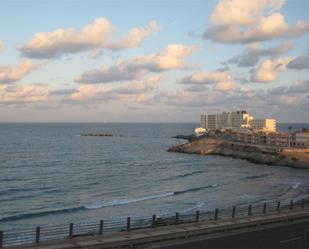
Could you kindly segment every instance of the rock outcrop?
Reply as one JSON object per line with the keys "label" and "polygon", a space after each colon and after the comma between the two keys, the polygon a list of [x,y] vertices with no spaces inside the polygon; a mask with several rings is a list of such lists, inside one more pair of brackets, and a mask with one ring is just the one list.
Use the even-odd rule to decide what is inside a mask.
{"label": "rock outcrop", "polygon": [[294,167],[297,168],[309,169],[309,153],[302,150],[295,150],[287,152],[283,151],[279,152],[272,150],[267,146],[248,144],[222,140],[214,138],[204,138],[196,141],[191,142],[184,144],[174,146],[168,149],[169,152],[174,152],[194,154],[211,155],[215,155],[228,156],[237,158],[241,159],[245,159],[251,162],[259,164],[263,164]]}

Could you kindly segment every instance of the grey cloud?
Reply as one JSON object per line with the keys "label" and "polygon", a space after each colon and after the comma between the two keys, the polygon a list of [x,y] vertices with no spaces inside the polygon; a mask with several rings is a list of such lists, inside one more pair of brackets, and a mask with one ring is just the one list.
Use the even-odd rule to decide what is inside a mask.
{"label": "grey cloud", "polygon": [[108,68],[104,68],[87,71],[80,76],[75,79],[75,82],[80,83],[102,83],[117,82],[122,81],[133,80],[139,78],[141,75],[141,70],[138,69],[134,70],[129,70],[129,65],[115,65]]}
{"label": "grey cloud", "polygon": [[309,55],[305,55],[297,57],[295,59],[290,62],[287,66],[288,68],[293,69],[300,70],[309,68]]}
{"label": "grey cloud", "polygon": [[51,94],[56,95],[67,95],[72,94],[78,92],[78,90],[76,89],[70,88],[66,88],[68,89],[59,89],[52,91],[51,90]]}
{"label": "grey cloud", "polygon": [[189,86],[187,89],[187,91],[192,92],[201,92],[209,90],[209,88],[204,85],[191,85],[193,86]]}
{"label": "grey cloud", "polygon": [[237,64],[238,67],[251,67],[255,66],[258,62],[259,61],[259,57],[258,56],[246,54],[247,55],[240,55],[233,57],[227,61],[229,62],[227,63],[233,64]]}
{"label": "grey cloud", "polygon": [[291,85],[286,87],[282,86],[268,89],[268,93],[271,95],[300,95],[309,94],[309,80],[304,80],[306,81],[298,81]]}
{"label": "grey cloud", "polygon": [[284,43],[277,46],[272,47],[263,49],[264,48],[254,47],[252,46],[245,50],[241,53],[231,58],[227,61],[227,63],[232,64],[237,64],[238,67],[252,67],[256,65],[259,61],[261,57],[267,57],[275,58],[280,55],[288,52],[293,49],[293,45],[290,43]]}

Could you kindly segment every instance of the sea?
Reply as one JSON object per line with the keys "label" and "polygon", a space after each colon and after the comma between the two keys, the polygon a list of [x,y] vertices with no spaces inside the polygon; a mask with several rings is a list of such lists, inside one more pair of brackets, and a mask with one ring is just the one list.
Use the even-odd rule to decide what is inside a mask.
{"label": "sea", "polygon": [[[309,170],[253,164],[247,161],[228,157],[183,154],[166,152],[169,147],[186,141],[173,138],[177,134],[190,134],[198,124],[190,123],[1,123],[0,127],[0,230],[29,229],[36,226],[69,224],[71,222],[90,222],[102,219],[116,220],[125,217],[150,217],[154,214],[159,215],[193,212],[197,210],[209,210],[265,201],[297,199],[309,197]],[[286,131],[290,125],[294,129],[309,128],[309,124],[279,124],[278,129]],[[113,137],[85,137],[81,133],[111,132]]]}

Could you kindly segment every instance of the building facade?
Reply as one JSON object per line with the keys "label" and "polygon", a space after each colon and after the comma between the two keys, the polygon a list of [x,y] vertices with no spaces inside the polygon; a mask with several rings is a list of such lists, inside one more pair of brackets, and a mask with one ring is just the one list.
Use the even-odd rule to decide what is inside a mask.
{"label": "building facade", "polygon": [[250,126],[252,129],[265,131],[274,132],[276,131],[276,120],[274,119],[254,119],[250,121]]}
{"label": "building facade", "polygon": [[225,112],[214,114],[202,114],[201,117],[201,127],[202,127],[208,130],[220,129],[241,128],[250,128],[250,124],[253,119],[254,119],[247,111],[243,110],[238,110],[240,111],[229,112]]}

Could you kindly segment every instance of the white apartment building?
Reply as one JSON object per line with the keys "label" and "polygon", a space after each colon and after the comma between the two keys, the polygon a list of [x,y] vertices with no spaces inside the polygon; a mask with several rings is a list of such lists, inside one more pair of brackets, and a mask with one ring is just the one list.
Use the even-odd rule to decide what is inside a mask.
{"label": "white apartment building", "polygon": [[276,130],[276,120],[274,119],[253,119],[252,121],[251,119],[250,126],[251,128],[257,130],[273,132],[277,131]]}
{"label": "white apartment building", "polygon": [[220,114],[202,114],[201,117],[201,127],[202,127],[208,130],[227,128],[248,128],[250,125],[250,121],[254,118],[248,114],[245,110],[240,110],[242,111],[228,112],[224,112]]}
{"label": "white apartment building", "polygon": [[201,114],[201,127],[207,130],[223,129],[234,128],[251,128],[264,131],[276,131],[276,119],[256,119],[252,116],[245,110],[238,110],[240,111],[229,112],[225,112],[214,114]]}

